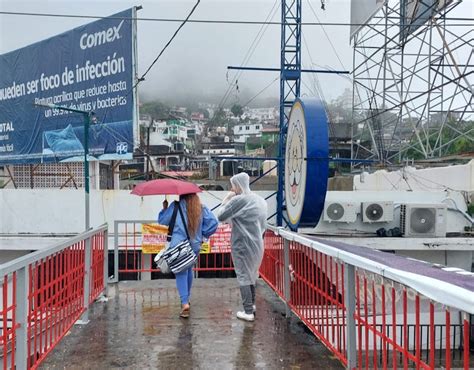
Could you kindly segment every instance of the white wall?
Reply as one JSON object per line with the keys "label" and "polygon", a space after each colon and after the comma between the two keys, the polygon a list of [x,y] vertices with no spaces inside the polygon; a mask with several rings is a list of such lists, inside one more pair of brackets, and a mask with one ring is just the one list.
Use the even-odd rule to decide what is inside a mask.
{"label": "white wall", "polygon": [[247,123],[249,124],[243,124],[234,126],[233,131],[234,131],[234,135],[256,135],[261,134],[262,128],[263,130],[263,126],[261,123],[253,124]]}
{"label": "white wall", "polygon": [[[395,227],[399,227],[400,219],[400,204],[408,203],[415,204],[421,203],[436,204],[444,203],[448,206],[447,226],[447,232],[460,232],[464,231],[464,226],[469,226],[472,224],[460,212],[456,211],[456,207],[465,212],[467,208],[466,202],[462,194],[458,192],[426,191],[328,191],[326,198],[326,205],[330,202],[342,202],[355,203],[358,214],[356,221],[352,223],[338,222],[330,222],[324,221],[322,215],[320,223],[315,228],[310,230],[306,229],[304,230],[316,233],[335,235],[354,235],[364,236],[364,233],[375,233],[376,230],[382,227],[387,229]],[[394,208],[393,221],[382,223],[370,223],[362,222],[361,211],[361,202],[376,202],[378,201],[394,201]]]}
{"label": "white wall", "polygon": [[[0,234],[36,233],[41,234],[74,233],[84,231],[84,190],[32,189],[1,189],[0,194]],[[155,196],[139,197],[130,194],[128,190],[92,190],[90,198],[91,212],[91,226],[97,226],[107,222],[111,228],[114,220],[126,220],[155,219],[163,201],[164,196]],[[466,204],[461,194],[457,192],[414,192],[398,191],[373,192],[367,191],[353,192],[331,191],[327,193],[326,201],[351,202],[360,203],[366,201],[394,201],[395,205],[402,203],[440,203],[444,202],[452,209],[455,203],[461,210],[466,210]],[[390,223],[362,223],[360,213],[355,223],[346,223],[321,221],[313,231],[320,233],[339,234],[361,232],[373,232],[380,227],[391,228],[399,225],[399,207],[394,210],[394,220]],[[447,232],[460,231],[470,223],[459,213],[451,209],[448,213]],[[217,205],[227,192],[202,192],[200,196],[204,204],[211,208]],[[276,201],[274,196],[268,200],[270,214],[275,213]],[[264,197],[271,195],[270,191],[257,192]]]}
{"label": "white wall", "polygon": [[[22,233],[45,234],[78,233],[84,231],[84,190],[37,189],[13,190],[1,189],[0,194],[0,234],[17,234]],[[139,197],[131,194],[126,190],[94,190],[90,192],[91,226],[95,227],[105,223],[109,223],[109,231],[113,232],[113,221],[118,220],[155,220],[164,200],[164,196],[155,196]],[[218,204],[227,195],[226,191],[204,192],[200,194],[201,200],[211,209]],[[275,212],[275,196],[268,200],[269,206],[269,216]],[[256,192],[263,197],[270,195],[270,191]]]}
{"label": "white wall", "polygon": [[400,170],[391,172],[384,170],[377,171],[371,174],[367,173],[360,175],[354,176],[354,190],[404,190],[441,191],[447,188],[460,191],[474,192],[474,160],[471,160],[468,164],[434,168],[421,169],[417,169],[413,167],[406,167]]}
{"label": "white wall", "polygon": [[396,254],[408,257],[419,260],[430,262],[434,264],[440,264],[445,266],[456,267],[461,268],[467,271],[472,271],[473,256],[473,252],[467,251],[447,251],[441,250],[437,251],[433,250],[401,250],[395,252]]}

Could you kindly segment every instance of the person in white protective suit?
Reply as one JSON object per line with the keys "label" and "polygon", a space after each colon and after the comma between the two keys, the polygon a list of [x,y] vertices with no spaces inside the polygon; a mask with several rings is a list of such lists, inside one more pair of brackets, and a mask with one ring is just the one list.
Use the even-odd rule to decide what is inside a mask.
{"label": "person in white protective suit", "polygon": [[255,317],[255,286],[259,268],[262,261],[264,251],[263,236],[266,228],[267,210],[267,203],[263,198],[250,191],[249,182],[249,177],[245,172],[234,176],[230,180],[233,189],[224,199],[217,213],[218,220],[222,222],[229,222],[232,224],[231,247],[231,251],[238,282],[240,287],[244,310],[237,312],[237,318],[247,321],[254,321]]}

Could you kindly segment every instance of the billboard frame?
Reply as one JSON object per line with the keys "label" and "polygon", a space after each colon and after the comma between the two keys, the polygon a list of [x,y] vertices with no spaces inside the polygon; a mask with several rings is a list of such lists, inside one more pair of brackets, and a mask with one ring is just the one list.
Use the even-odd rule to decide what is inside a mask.
{"label": "billboard frame", "polygon": [[474,134],[463,123],[466,117],[474,117],[472,105],[472,87],[469,81],[474,70],[471,59],[473,43],[466,35],[462,27],[456,27],[457,19],[451,16],[451,12],[463,2],[454,0],[401,42],[401,9],[399,0],[388,0],[384,6],[382,17],[376,17],[354,37],[353,60],[353,112],[351,157],[354,161],[351,166],[353,171],[365,164],[356,160],[375,160],[389,166],[415,158],[426,159],[444,156],[455,142],[462,138],[474,143]]}

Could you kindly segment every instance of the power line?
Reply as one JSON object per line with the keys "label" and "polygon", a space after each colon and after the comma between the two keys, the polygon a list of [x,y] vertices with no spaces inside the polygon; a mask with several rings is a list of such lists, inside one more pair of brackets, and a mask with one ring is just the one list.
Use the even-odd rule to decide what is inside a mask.
{"label": "power line", "polygon": [[173,40],[177,35],[182,28],[189,20],[189,19],[196,9],[199,4],[200,4],[200,0],[197,0],[196,4],[194,6],[188,15],[185,19],[180,25],[166,44],[162,49],[158,55],[138,81],[137,83],[138,85],[138,82],[142,81],[147,74],[155,64]]}
{"label": "power line", "polygon": [[[177,35],[182,28],[189,20],[189,19],[196,9],[199,4],[200,4],[200,0],[198,0],[194,6],[180,25],[173,34],[169,40],[161,50],[160,52],[150,65],[142,75],[130,89],[125,96],[128,97],[137,87],[140,82],[144,81],[144,78],[156,63]],[[105,119],[110,108],[109,106],[104,114],[104,119]],[[148,156],[150,155],[141,149],[141,148],[137,148]],[[116,138],[114,134],[112,135]]]}
{"label": "power line", "polygon": [[[18,12],[0,11],[0,15],[25,16],[51,17],[66,18],[95,19],[101,19],[105,18],[110,19],[130,20],[143,21],[180,23],[186,19],[172,18],[159,18],[137,17],[118,17],[108,16],[82,15],[46,13]],[[226,20],[222,19],[218,20],[212,19],[196,19],[192,20],[188,20],[187,23],[218,24],[251,25],[267,25],[282,26],[281,22],[250,21],[244,20]],[[385,28],[385,24],[356,23],[346,22],[301,22],[302,26],[360,26],[381,27]],[[472,23],[450,24],[450,26],[455,26],[472,27],[474,20],[473,18],[447,18],[443,18],[443,21],[464,22],[470,22]],[[399,23],[391,27],[408,26],[412,23],[406,25]],[[285,23],[288,25],[296,25],[296,23]]]}
{"label": "power line", "polygon": [[[246,65],[252,56],[266,31],[268,27],[267,23],[272,20],[275,14],[278,9],[277,5],[279,0],[276,0],[273,5],[265,20],[266,23],[262,25],[248,49],[241,64],[241,67]],[[218,107],[223,107],[227,100],[234,86],[237,86],[238,80],[244,71],[240,70],[233,76],[232,81],[236,81],[230,83],[221,100]]]}
{"label": "power line", "polygon": [[255,99],[271,86],[281,77],[279,76],[273,80],[266,86],[255,95],[248,101],[243,105],[246,106],[247,106]]}
{"label": "power line", "polygon": [[[346,69],[333,44],[325,29],[323,25],[321,25],[321,28],[324,33],[334,52],[337,58],[343,69],[343,70],[347,70]],[[320,22],[319,18],[310,1],[308,0],[307,2],[309,5],[318,23],[319,22]]]}

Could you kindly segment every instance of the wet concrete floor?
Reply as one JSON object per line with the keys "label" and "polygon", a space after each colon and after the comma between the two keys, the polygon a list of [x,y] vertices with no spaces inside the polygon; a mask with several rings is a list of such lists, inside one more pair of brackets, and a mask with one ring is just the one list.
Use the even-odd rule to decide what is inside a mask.
{"label": "wet concrete floor", "polygon": [[240,294],[236,279],[195,279],[191,299],[191,317],[187,319],[178,318],[180,304],[174,280],[132,281],[111,285],[109,291],[109,301],[105,303],[97,302],[91,308],[89,324],[82,326],[76,325],[41,365],[41,369],[111,369],[116,368],[139,369],[249,369],[255,368],[270,369],[344,369],[338,360],[333,358],[328,350],[294,318],[287,320],[284,316],[284,305],[264,282],[259,281],[257,287],[257,314],[255,323],[242,322],[235,317],[235,313],[241,309]]}

